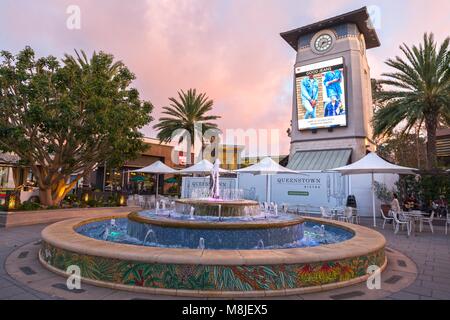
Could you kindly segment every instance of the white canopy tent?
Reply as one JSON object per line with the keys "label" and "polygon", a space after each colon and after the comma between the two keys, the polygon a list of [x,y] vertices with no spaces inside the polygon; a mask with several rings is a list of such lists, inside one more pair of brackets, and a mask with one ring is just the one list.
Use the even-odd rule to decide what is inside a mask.
{"label": "white canopy tent", "polygon": [[162,174],[178,174],[181,172],[179,171],[171,168],[166,165],[162,162],[158,161],[146,167],[136,170],[129,171],[129,172],[140,173],[146,173],[155,174],[156,176],[156,186],[155,203],[155,207],[157,201],[159,185],[159,175]]}
{"label": "white canopy tent", "polygon": [[242,169],[234,170],[234,172],[239,173],[247,173],[255,175],[266,175],[266,201],[270,203],[270,194],[269,190],[270,184],[270,176],[276,174],[299,174],[299,172],[284,167],[275,162],[274,160],[269,157],[263,159],[258,163],[253,165]]}
{"label": "white canopy tent", "polygon": [[371,174],[372,184],[372,197],[373,217],[374,227],[376,227],[376,218],[375,197],[374,178],[374,174],[413,174],[418,169],[412,168],[404,167],[392,164],[386,161],[380,157],[375,153],[370,153],[360,160],[350,165],[338,168],[332,169],[329,171],[335,171],[339,172],[344,175]]}

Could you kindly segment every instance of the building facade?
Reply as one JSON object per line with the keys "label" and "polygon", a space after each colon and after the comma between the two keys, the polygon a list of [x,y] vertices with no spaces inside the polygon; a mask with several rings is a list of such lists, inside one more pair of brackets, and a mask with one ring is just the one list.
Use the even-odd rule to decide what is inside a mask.
{"label": "building facade", "polygon": [[357,161],[366,155],[368,151],[375,151],[375,145],[371,138],[372,134],[371,120],[373,115],[370,70],[366,55],[366,50],[380,45],[376,31],[370,27],[369,15],[366,8],[358,10],[280,34],[297,53],[294,76],[290,161],[289,166],[294,169],[313,170],[328,169]]}

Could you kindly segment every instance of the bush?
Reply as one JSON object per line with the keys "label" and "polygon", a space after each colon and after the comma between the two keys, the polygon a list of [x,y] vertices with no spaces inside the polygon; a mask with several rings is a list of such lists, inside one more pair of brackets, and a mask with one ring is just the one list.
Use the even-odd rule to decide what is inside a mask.
{"label": "bush", "polygon": [[388,190],[386,184],[377,182],[378,181],[374,181],[375,191],[377,198],[385,204],[389,204],[393,199],[393,192]]}
{"label": "bush", "polygon": [[38,203],[30,201],[24,201],[18,208],[18,210],[28,211],[37,210],[41,209],[41,205]]}
{"label": "bush", "polygon": [[450,179],[448,174],[422,174],[419,179],[411,175],[407,176],[402,176],[397,183],[397,186],[401,193],[405,197],[409,194],[414,194],[419,200],[428,205],[432,201],[439,199],[440,196],[444,196],[447,201],[450,201]]}

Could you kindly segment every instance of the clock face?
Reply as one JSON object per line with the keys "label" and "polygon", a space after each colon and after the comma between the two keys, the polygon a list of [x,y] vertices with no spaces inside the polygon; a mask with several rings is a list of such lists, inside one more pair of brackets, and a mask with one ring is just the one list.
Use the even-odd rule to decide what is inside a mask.
{"label": "clock face", "polygon": [[321,34],[316,40],[314,44],[315,48],[318,52],[324,52],[330,49],[332,45],[333,41],[333,39],[331,35],[329,34]]}

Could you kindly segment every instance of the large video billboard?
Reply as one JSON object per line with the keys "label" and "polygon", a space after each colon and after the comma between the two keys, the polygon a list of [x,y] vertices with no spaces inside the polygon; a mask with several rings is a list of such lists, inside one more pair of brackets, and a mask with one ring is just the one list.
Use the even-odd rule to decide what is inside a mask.
{"label": "large video billboard", "polygon": [[296,89],[298,112],[298,126],[300,130],[316,129],[334,127],[347,126],[347,106],[346,104],[344,62],[343,57],[299,67],[295,69],[296,79]]}

